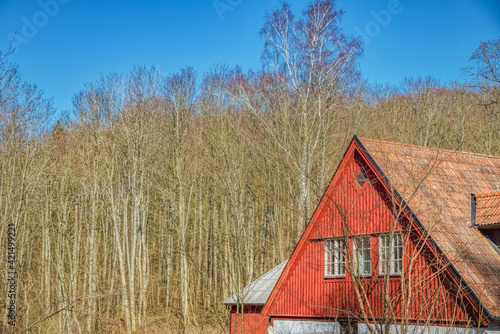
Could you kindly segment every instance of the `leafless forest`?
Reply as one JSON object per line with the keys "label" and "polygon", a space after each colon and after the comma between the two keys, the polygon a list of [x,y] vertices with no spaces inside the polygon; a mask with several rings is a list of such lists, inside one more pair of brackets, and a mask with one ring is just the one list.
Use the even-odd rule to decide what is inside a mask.
{"label": "leafless forest", "polygon": [[[17,319],[14,332],[48,333],[149,332],[161,331],[226,332],[229,319],[223,303],[226,298],[289,257],[353,135],[451,149],[500,155],[500,40],[479,42],[460,83],[444,84],[434,77],[408,78],[396,86],[366,84],[358,70],[357,61],[362,52],[361,42],[344,35],[340,28],[342,12],[327,0],[313,2],[301,17],[293,17],[287,4],[268,15],[262,31],[264,69],[248,73],[220,64],[201,74],[189,67],[166,77],[153,68],[137,67],[128,73],[106,74],[74,95],[74,111],[56,123],[53,104],[36,86],[22,82],[19,69],[9,62],[9,51],[5,49],[0,64],[0,248],[2,253],[0,306],[4,309],[9,301],[7,281],[8,224],[16,225],[15,251]],[[12,331],[6,316],[1,317],[3,332]]]}

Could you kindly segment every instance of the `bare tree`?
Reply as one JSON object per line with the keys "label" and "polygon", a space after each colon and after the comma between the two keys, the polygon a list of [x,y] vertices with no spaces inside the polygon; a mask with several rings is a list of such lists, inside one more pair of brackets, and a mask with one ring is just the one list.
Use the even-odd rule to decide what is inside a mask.
{"label": "bare tree", "polygon": [[189,127],[195,111],[196,91],[196,74],[192,68],[188,68],[167,78],[163,87],[163,99],[165,103],[165,116],[168,117],[167,129],[170,150],[169,155],[169,168],[172,172],[173,194],[172,202],[174,207],[174,227],[178,235],[179,245],[180,291],[181,307],[184,325],[189,324],[189,292],[190,276],[188,260],[189,254],[188,243],[189,221],[189,212],[195,196],[194,191],[195,181],[192,175],[193,166],[191,156],[192,142],[188,136]]}
{"label": "bare tree", "polygon": [[482,105],[489,105],[498,104],[500,100],[500,39],[492,40],[486,42],[482,42],[474,52],[470,59],[471,65],[462,70],[464,76],[468,79],[466,83],[461,85],[462,87],[470,89],[475,93],[474,97],[478,99],[478,103]]}
{"label": "bare tree", "polygon": [[357,78],[356,60],[361,51],[360,43],[345,36],[340,27],[343,12],[337,9],[334,0],[318,0],[311,3],[305,11],[301,19],[295,19],[288,3],[283,3],[281,7],[266,16],[266,21],[260,33],[265,39],[263,58],[265,69],[269,71],[262,78],[264,100],[255,102],[248,97],[247,101],[255,117],[261,121],[263,128],[268,132],[273,149],[283,155],[294,172],[298,188],[297,201],[299,216],[297,230],[299,236],[308,218],[312,198],[311,185],[313,166],[320,166],[321,182],[327,182],[324,170],[328,137],[335,125],[336,115],[345,104],[346,93]]}

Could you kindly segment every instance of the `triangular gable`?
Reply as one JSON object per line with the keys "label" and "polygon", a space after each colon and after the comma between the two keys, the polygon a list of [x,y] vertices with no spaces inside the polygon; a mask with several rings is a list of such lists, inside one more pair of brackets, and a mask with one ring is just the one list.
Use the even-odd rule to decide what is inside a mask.
{"label": "triangular gable", "polygon": [[[306,228],[289,261],[262,311],[262,316],[268,316],[273,313],[273,309],[278,298],[285,284],[293,274],[294,267],[300,262],[300,257],[304,248],[307,246],[310,241],[309,235],[318,234],[319,229],[317,224],[328,209],[327,206],[331,203],[332,189],[345,176],[345,171],[356,172],[349,169],[347,165],[353,160],[354,155],[361,160],[367,170],[365,172],[376,178],[383,187],[387,194],[391,194],[391,200],[397,208],[402,208],[402,216],[406,218],[411,224],[415,224],[414,229],[420,233],[427,241],[428,247],[433,253],[436,258],[445,261],[447,258],[442,258],[440,250],[430,237],[426,238],[426,232],[408,206],[401,198],[395,190],[391,188],[389,181],[380,168],[363,146],[360,140],[354,136],[327,188],[322,199],[316,209],[310,222]],[[462,281],[461,278],[452,266],[447,266],[446,269],[455,282],[460,286]],[[477,307],[477,300],[471,297],[467,301]],[[320,232],[319,238],[323,237]]]}

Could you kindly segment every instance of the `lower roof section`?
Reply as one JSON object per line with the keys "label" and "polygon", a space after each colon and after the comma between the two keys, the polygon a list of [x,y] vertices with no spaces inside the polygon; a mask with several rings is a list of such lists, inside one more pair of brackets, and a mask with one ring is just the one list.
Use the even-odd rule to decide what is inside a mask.
{"label": "lower roof section", "polygon": [[248,286],[225,301],[224,305],[235,305],[239,304],[244,305],[265,305],[283,271],[285,268],[288,261],[283,262],[256,280]]}

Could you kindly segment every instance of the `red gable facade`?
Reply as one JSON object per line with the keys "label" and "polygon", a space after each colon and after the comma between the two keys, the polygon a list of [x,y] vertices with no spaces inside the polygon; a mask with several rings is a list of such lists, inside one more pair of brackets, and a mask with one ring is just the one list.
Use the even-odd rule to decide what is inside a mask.
{"label": "red gable facade", "polygon": [[[364,139],[354,137],[345,155],[303,235],[289,260],[264,276],[267,280],[255,281],[252,286],[260,286],[258,303],[252,304],[252,297],[245,303],[245,295],[251,295],[251,289],[245,289],[227,302],[232,311],[231,333],[369,333],[446,332],[456,330],[464,333],[473,330],[488,333],[500,333],[500,253],[494,239],[484,235],[472,222],[471,194],[494,193],[500,191],[500,158]],[[262,292],[267,287],[267,294]]]}

